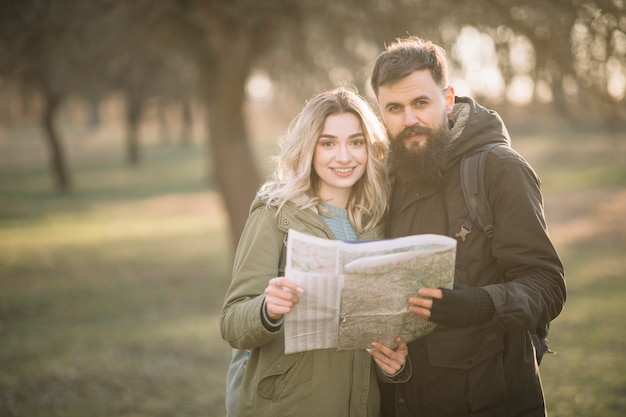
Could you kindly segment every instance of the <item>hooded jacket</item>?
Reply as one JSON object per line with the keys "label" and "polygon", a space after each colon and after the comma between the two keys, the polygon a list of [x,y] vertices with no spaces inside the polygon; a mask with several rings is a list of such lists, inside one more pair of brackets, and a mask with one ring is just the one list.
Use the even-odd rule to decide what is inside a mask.
{"label": "hooded jacket", "polygon": [[[374,417],[380,415],[380,398],[377,380],[377,368],[372,358],[365,350],[341,351],[334,349],[323,349],[284,355],[284,330],[270,331],[262,324],[261,311],[264,298],[264,290],[269,280],[278,274],[279,261],[283,250],[287,231],[291,228],[307,234],[330,239],[335,238],[326,224],[314,210],[297,208],[293,203],[287,203],[276,217],[276,208],[267,208],[263,201],[255,200],[251,207],[249,217],[239,242],[234,262],[232,283],[227,293],[220,320],[221,336],[234,348],[252,350],[247,364],[237,412],[240,417],[255,416],[282,417],[293,416]],[[377,239],[382,237],[383,230],[382,226],[359,236],[359,239]]]}
{"label": "hooded jacket", "polygon": [[413,378],[405,384],[383,387],[383,415],[387,417],[466,416],[495,417],[518,416],[545,416],[545,406],[538,368],[529,332],[558,316],[565,303],[566,293],[563,266],[549,238],[545,221],[539,179],[528,163],[510,147],[509,134],[498,114],[481,106],[471,99],[457,97],[454,109],[449,118],[452,137],[439,186],[409,192],[397,181],[393,184],[387,234],[391,238],[415,234],[432,233],[455,237],[468,214],[459,178],[460,161],[463,155],[478,147],[491,143],[503,143],[488,154],[484,169],[486,195],[495,217],[495,231],[491,240],[478,228],[474,228],[465,241],[458,240],[455,283],[480,287],[488,292],[495,308],[493,319],[484,325],[460,329],[437,327],[433,333],[409,345],[409,355],[413,370]]}

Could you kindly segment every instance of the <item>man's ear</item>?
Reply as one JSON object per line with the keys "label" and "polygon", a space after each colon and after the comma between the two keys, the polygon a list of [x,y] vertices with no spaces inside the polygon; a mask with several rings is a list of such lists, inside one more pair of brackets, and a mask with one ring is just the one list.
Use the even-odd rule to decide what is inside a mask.
{"label": "man's ear", "polygon": [[454,106],[455,100],[454,86],[448,86],[444,91],[446,103],[446,106],[447,114],[451,114]]}

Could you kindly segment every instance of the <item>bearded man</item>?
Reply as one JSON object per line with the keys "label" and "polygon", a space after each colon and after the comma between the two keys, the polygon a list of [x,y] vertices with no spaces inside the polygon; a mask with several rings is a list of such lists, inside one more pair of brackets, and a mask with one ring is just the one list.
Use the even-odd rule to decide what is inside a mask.
{"label": "bearded man", "polygon": [[482,146],[499,143],[486,157],[484,181],[487,199],[495,216],[495,231],[491,238],[477,228],[458,241],[454,289],[422,288],[409,301],[409,310],[438,324],[434,332],[409,344],[409,356],[413,371],[411,380],[402,384],[381,386],[383,393],[382,415],[386,417],[435,416],[525,417],[546,416],[545,404],[532,332],[559,316],[567,298],[563,266],[548,236],[539,179],[529,164],[511,148],[509,135],[500,116],[466,97],[455,97],[453,87],[449,85],[445,53],[441,47],[416,37],[408,37],[392,43],[378,57],[372,73],[371,82],[391,142],[389,164],[392,187],[386,237],[392,238],[416,234],[431,233],[457,237],[468,214],[460,179],[460,163],[463,156]]}

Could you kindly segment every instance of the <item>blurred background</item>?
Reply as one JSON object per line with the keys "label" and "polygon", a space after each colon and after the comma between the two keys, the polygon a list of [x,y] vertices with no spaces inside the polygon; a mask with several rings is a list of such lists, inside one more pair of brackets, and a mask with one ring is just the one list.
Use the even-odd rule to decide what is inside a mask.
{"label": "blurred background", "polygon": [[542,180],[548,226],[566,268],[569,293],[565,311],[553,322],[549,342],[557,354],[546,357],[540,366],[551,416],[622,416],[626,408],[626,333],[623,322],[626,299],[626,220],[626,6],[624,0],[158,0],[3,0],[0,4],[0,416],[224,416],[225,374],[231,350],[219,335],[218,316],[230,278],[232,256],[255,191],[271,171],[278,139],[310,95],[340,85],[352,85],[374,105],[368,79],[374,60],[385,44],[407,34],[422,36],[446,47],[455,92],[472,97],[503,115],[516,148],[532,164]]}

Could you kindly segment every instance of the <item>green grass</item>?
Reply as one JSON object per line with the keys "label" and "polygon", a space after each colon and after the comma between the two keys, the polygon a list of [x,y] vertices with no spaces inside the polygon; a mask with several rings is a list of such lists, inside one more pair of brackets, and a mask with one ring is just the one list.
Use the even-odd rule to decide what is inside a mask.
{"label": "green grass", "polygon": [[[83,137],[79,132],[66,139],[75,189],[70,195],[55,194],[46,167],[46,155],[35,132],[20,131],[18,136],[7,130],[0,137],[0,416],[129,416],[224,416],[224,382],[230,351],[218,333],[218,315],[229,280],[231,254],[225,215],[218,195],[208,186],[205,152],[198,144],[188,148],[147,143],[142,165],[132,169],[124,163],[123,146],[119,141]],[[533,135],[513,140],[517,148],[528,158],[542,178],[550,230],[566,267],[569,292],[566,308],[551,328],[550,346],[559,353],[546,357],[541,367],[550,416],[621,416],[626,408],[626,330],[622,324],[626,302],[625,260],[626,246],[626,165],[614,159],[600,133],[594,138],[567,130],[557,136]]]}
{"label": "green grass", "polygon": [[542,179],[548,220],[551,233],[565,266],[568,289],[568,298],[564,311],[553,323],[549,337],[550,347],[558,353],[544,358],[541,370],[550,417],[591,416],[621,416],[626,410],[626,331],[623,322],[626,299],[626,282],[623,278],[626,267],[626,220],[626,166],[623,155],[615,154],[601,135],[577,134],[571,131],[563,131],[562,137],[550,138],[532,137],[523,139],[518,148],[531,156],[530,160]]}
{"label": "green grass", "polygon": [[55,194],[41,160],[29,161],[8,159],[7,151],[20,156],[20,147],[33,146],[25,137],[18,143],[0,142],[0,230],[0,415],[5,416],[218,416],[223,415],[224,372],[229,359],[229,350],[218,333],[217,318],[229,279],[229,245],[224,214],[217,195],[206,186],[204,180],[206,168],[201,147],[182,148],[148,145],[144,162],[137,168],[126,167],[122,152],[71,161],[76,190],[65,196]]}

